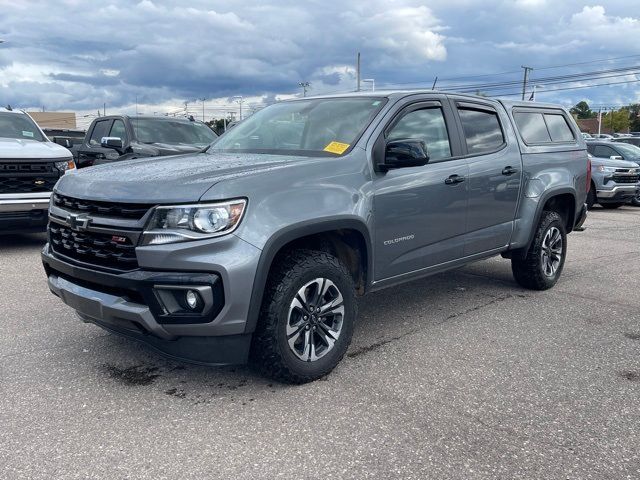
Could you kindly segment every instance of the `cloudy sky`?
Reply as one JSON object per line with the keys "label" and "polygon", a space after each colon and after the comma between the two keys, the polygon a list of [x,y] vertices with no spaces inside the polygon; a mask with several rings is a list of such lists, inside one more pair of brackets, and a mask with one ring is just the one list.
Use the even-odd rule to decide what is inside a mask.
{"label": "cloudy sky", "polygon": [[[616,105],[640,100],[640,83],[621,83],[639,80],[632,70],[618,71],[575,83],[550,83],[550,77],[640,66],[640,10],[629,0],[594,0],[594,4],[571,0],[370,0],[312,1],[294,0],[180,1],[150,0],[54,1],[0,0],[0,75],[0,104],[92,113],[107,104],[107,113],[135,111],[135,102],[144,114],[184,112],[186,101],[188,112],[202,114],[203,97],[207,116],[221,116],[240,107],[230,99],[242,94],[244,110],[299,92],[298,82],[311,81],[310,94],[353,90],[355,86],[355,54],[361,51],[363,78],[374,78],[377,88],[430,87],[437,75],[440,87],[483,84],[487,93],[517,94],[520,87],[512,85],[491,89],[486,84],[498,82],[516,82],[522,78],[522,65],[533,66],[532,85],[538,80],[537,99],[571,105],[584,99],[596,105]],[[617,85],[567,90],[571,87],[613,82]]]}

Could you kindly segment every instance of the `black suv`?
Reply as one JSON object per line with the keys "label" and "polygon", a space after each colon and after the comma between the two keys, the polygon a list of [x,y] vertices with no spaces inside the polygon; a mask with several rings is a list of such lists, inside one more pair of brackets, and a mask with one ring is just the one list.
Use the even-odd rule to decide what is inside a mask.
{"label": "black suv", "polygon": [[94,120],[90,126],[83,142],[77,150],[77,163],[79,168],[116,161],[147,157],[163,156],[198,152],[213,142],[218,137],[207,125],[192,118],[187,119],[151,116],[105,116]]}

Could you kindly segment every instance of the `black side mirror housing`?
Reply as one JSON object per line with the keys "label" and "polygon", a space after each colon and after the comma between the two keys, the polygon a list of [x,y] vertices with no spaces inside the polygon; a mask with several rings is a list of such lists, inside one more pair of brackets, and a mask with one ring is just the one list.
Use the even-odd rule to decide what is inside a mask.
{"label": "black side mirror housing", "polygon": [[384,163],[379,166],[382,171],[386,171],[390,169],[423,166],[427,164],[429,160],[426,144],[422,140],[410,139],[398,139],[387,143],[385,149]]}
{"label": "black side mirror housing", "polygon": [[123,143],[121,138],[117,137],[102,137],[101,140],[101,145],[103,148],[107,148],[114,149],[120,152],[123,148]]}

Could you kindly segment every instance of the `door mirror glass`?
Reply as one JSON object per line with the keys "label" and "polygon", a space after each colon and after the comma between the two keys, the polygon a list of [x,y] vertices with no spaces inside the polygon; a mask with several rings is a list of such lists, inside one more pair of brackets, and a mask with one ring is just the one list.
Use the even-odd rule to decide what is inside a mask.
{"label": "door mirror glass", "polygon": [[410,139],[400,139],[387,142],[385,150],[385,157],[383,166],[387,169],[410,167],[422,166],[427,164],[429,160],[426,144],[422,140]]}
{"label": "door mirror glass", "polygon": [[117,137],[102,137],[101,140],[101,146],[104,148],[109,148],[117,150],[121,150],[123,147],[123,143],[121,138]]}

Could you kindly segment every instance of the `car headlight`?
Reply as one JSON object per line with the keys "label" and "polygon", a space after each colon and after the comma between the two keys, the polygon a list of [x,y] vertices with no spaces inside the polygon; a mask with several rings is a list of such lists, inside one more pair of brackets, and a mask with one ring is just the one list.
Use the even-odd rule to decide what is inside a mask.
{"label": "car headlight", "polygon": [[207,204],[181,205],[155,208],[145,228],[141,245],[156,245],[203,239],[225,235],[231,233],[239,224],[245,211],[246,199],[236,199],[231,201]]}
{"label": "car headlight", "polygon": [[75,163],[73,160],[66,160],[64,161],[59,161],[54,163],[56,169],[61,172],[65,172],[69,170],[72,170],[76,168]]}
{"label": "car headlight", "polygon": [[600,172],[608,172],[613,173],[615,172],[617,167],[613,167],[600,165],[596,169]]}

